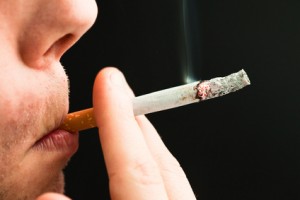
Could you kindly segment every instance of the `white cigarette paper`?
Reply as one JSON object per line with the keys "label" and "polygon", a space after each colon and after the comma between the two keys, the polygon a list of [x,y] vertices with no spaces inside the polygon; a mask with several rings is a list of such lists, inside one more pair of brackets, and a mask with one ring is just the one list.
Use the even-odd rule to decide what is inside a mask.
{"label": "white cigarette paper", "polygon": [[239,72],[223,77],[214,78],[210,80],[206,81],[199,81],[188,84],[167,89],[140,96],[133,99],[133,103],[134,113],[136,115],[146,114],[169,109],[186,105],[197,102],[206,100],[225,95],[232,92],[236,91],[250,84],[250,81],[245,71],[241,69]]}
{"label": "white cigarette paper", "polygon": [[[220,77],[214,78],[210,80],[204,81],[199,81],[192,83],[167,89],[159,91],[136,97],[133,100],[133,107],[135,116],[145,114],[151,113],[187,105],[193,103],[199,102],[221,96],[225,95],[229,93],[234,92],[248,85],[250,85],[250,81],[245,71],[241,69],[240,71],[229,75],[225,77]],[[60,128],[71,132],[75,132],[91,128],[96,127],[96,124],[94,119],[93,108],[83,110],[68,114],[65,120]]]}

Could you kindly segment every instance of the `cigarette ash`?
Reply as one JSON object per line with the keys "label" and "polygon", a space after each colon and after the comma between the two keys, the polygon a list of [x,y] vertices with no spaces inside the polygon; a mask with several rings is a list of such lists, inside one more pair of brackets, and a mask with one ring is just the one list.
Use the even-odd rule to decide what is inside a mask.
{"label": "cigarette ash", "polygon": [[234,92],[248,85],[250,85],[250,81],[245,71],[244,70],[240,70],[240,71],[229,75],[225,77],[218,77],[207,81],[203,81],[199,83],[196,87],[197,91],[197,95],[196,98],[197,98],[201,101],[221,96],[225,95],[229,93]]}

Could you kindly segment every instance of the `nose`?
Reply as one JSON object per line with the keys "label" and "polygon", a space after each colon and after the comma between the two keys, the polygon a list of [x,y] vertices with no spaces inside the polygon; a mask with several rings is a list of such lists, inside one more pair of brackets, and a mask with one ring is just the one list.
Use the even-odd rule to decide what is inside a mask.
{"label": "nose", "polygon": [[23,31],[20,31],[19,38],[19,53],[24,63],[31,67],[40,68],[44,67],[49,60],[59,60],[66,50],[67,50],[94,24],[98,10],[95,0],[54,0],[50,1],[44,0],[38,0],[39,4],[34,6],[27,12],[29,16],[25,17],[21,26]]}

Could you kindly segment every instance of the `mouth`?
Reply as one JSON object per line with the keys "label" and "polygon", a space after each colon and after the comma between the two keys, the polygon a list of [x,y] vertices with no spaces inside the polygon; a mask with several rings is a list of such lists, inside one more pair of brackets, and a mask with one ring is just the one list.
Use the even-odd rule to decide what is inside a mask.
{"label": "mouth", "polygon": [[54,152],[61,153],[67,157],[70,157],[77,151],[78,147],[78,133],[71,133],[67,131],[59,129],[56,129],[52,131],[45,135],[37,141],[35,143],[33,147],[34,149],[38,151],[49,152]]}

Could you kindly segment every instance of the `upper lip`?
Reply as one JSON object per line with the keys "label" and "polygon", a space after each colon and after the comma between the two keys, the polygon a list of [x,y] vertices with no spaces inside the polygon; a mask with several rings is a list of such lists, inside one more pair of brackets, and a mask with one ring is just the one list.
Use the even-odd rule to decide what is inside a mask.
{"label": "upper lip", "polygon": [[48,125],[49,128],[46,128],[44,132],[42,132],[42,134],[36,139],[35,144],[37,143],[46,136],[51,133],[55,131],[56,130],[58,130],[61,124],[64,120],[66,116],[66,114],[63,114],[59,117],[55,118],[55,124],[53,125]]}

